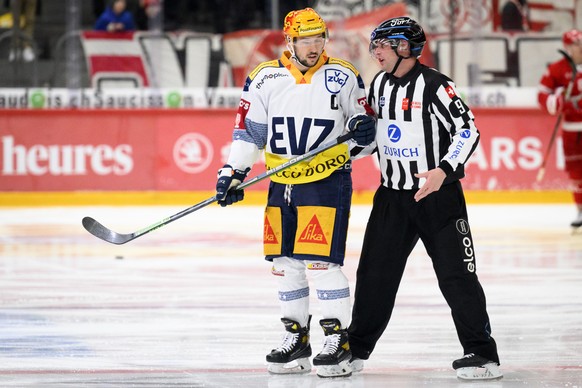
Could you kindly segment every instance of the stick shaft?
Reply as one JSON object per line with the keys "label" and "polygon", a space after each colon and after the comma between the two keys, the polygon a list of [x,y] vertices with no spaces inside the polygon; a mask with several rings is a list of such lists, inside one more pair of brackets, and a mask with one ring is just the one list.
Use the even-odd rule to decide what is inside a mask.
{"label": "stick shaft", "polygon": [[[84,227],[88,232],[105,241],[114,244],[123,244],[162,227],[183,217],[209,205],[217,201],[216,195],[179,212],[164,219],[130,234],[125,234],[117,233],[107,228],[91,217],[87,217],[83,218],[82,223]],[[276,167],[271,169],[240,184],[237,188],[241,190],[259,182],[290,167],[314,156],[348,140],[353,137],[353,132],[349,132],[339,137],[333,141],[322,145],[302,155],[296,157]]]}

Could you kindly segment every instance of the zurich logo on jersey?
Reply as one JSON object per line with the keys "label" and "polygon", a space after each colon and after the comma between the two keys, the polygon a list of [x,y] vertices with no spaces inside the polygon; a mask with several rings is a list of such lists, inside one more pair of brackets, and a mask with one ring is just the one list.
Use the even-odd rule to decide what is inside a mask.
{"label": "zurich logo on jersey", "polygon": [[461,131],[460,136],[463,138],[469,138],[471,136],[471,132],[470,130],[466,130],[462,132]]}
{"label": "zurich logo on jersey", "polygon": [[329,92],[334,94],[338,93],[341,89],[346,83],[349,75],[345,73],[340,70],[334,69],[327,69],[325,72],[325,81],[326,87]]}
{"label": "zurich logo on jersey", "polygon": [[390,124],[387,132],[389,140],[393,143],[397,143],[401,138],[402,133],[399,127],[393,124]]}

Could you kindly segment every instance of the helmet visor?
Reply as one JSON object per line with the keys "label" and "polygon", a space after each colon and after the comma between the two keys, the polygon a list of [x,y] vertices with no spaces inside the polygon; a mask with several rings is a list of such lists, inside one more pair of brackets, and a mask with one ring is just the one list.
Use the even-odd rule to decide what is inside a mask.
{"label": "helmet visor", "polygon": [[383,49],[384,48],[389,47],[394,49],[394,48],[398,47],[399,43],[400,43],[400,39],[395,39],[381,38],[379,39],[375,39],[370,42],[369,48],[369,52],[372,53],[377,48]]}
{"label": "helmet visor", "polygon": [[323,47],[326,41],[326,39],[322,36],[318,37],[306,37],[294,38],[294,44],[299,47],[308,47],[315,46],[319,48],[319,47]]}

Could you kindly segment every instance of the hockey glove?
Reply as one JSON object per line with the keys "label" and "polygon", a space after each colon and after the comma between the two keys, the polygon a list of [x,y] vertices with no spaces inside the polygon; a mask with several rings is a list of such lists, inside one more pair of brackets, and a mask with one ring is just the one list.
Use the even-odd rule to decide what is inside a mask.
{"label": "hockey glove", "polygon": [[581,94],[576,96],[571,96],[570,100],[566,100],[564,103],[564,107],[563,109],[564,113],[569,112],[579,112],[582,108],[582,98]]}
{"label": "hockey glove", "polygon": [[370,144],[374,141],[376,133],[376,123],[374,117],[362,114],[352,117],[348,123],[348,129],[354,133],[353,137],[357,144],[361,146],[366,146]]}
{"label": "hockey glove", "polygon": [[218,178],[216,186],[216,197],[220,206],[224,207],[244,199],[244,190],[239,190],[235,188],[241,184],[246,177],[251,168],[244,170],[233,169],[230,165],[227,164],[218,171]]}
{"label": "hockey glove", "polygon": [[573,113],[582,109],[582,95],[573,96],[566,100],[561,87],[555,94],[549,95],[547,99],[546,104],[547,109],[550,114],[555,115],[559,113]]}

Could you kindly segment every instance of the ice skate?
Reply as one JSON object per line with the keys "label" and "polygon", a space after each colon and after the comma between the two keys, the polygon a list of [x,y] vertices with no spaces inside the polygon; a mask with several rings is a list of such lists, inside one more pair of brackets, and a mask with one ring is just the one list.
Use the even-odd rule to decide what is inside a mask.
{"label": "ice skate", "polygon": [[352,357],[349,363],[350,368],[352,369],[352,373],[357,373],[362,372],[362,371],[364,367],[364,360],[356,357]]}
{"label": "ice skate", "polygon": [[286,332],[281,345],[272,351],[266,357],[268,364],[268,371],[273,374],[290,374],[309,373],[311,370],[311,364],[309,358],[312,354],[311,347],[309,341],[309,323],[303,328],[296,322],[286,318],[281,319],[285,327]]}
{"label": "ice skate", "polygon": [[323,349],[313,360],[313,364],[317,367],[317,375],[321,377],[346,377],[351,376],[352,370],[349,365],[351,358],[351,352],[349,346],[347,330],[341,329],[341,325],[338,319],[324,319],[319,322],[324,331],[325,337]]}
{"label": "ice skate", "polygon": [[582,227],[582,212],[581,210],[578,214],[577,218],[571,222],[571,226],[574,230],[575,232],[578,228]]}
{"label": "ice skate", "polygon": [[452,365],[457,372],[457,378],[465,380],[478,380],[497,379],[503,377],[497,362],[491,361],[474,353],[466,354],[463,358],[454,361]]}

